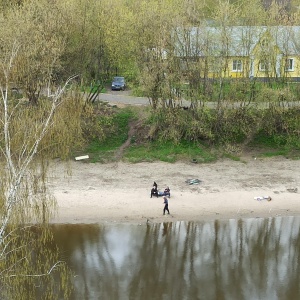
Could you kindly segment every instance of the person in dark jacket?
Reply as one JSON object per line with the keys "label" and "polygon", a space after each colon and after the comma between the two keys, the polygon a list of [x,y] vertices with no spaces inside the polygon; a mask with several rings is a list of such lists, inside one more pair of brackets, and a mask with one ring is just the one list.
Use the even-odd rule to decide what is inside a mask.
{"label": "person in dark jacket", "polygon": [[167,197],[164,196],[163,200],[164,199],[163,205],[164,203],[163,215],[165,215],[165,213],[167,210],[168,214],[170,214],[168,206],[168,201]]}
{"label": "person in dark jacket", "polygon": [[150,197],[151,199],[153,195],[154,196],[158,197],[158,192],[157,188],[153,186],[152,190],[151,188],[151,193]]}

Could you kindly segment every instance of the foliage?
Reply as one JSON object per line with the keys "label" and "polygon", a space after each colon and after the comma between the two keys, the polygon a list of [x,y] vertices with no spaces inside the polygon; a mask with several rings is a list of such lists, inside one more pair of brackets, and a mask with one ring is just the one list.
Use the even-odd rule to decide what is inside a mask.
{"label": "foliage", "polygon": [[[194,157],[199,162],[205,162],[215,158],[214,151],[220,154],[224,152],[229,157],[236,159],[247,146],[256,148],[273,149],[279,153],[280,149],[286,153],[299,149],[299,139],[297,128],[299,128],[299,113],[297,109],[274,111],[271,119],[270,109],[260,109],[250,106],[227,109],[223,107],[218,110],[200,108],[196,109],[162,108],[150,110],[150,114],[139,117],[144,108],[136,108],[135,112],[130,108],[112,110],[101,116],[95,116],[105,133],[103,138],[93,138],[86,141],[88,145],[85,150],[90,156],[93,161],[108,162],[116,159],[115,154],[128,138],[129,122],[134,118],[139,118],[138,122],[140,125],[130,141],[130,147],[125,149],[123,159],[133,162],[161,160],[171,162],[178,160],[190,160]],[[277,131],[273,131],[274,122],[281,124]],[[289,129],[287,133],[283,128]]]}
{"label": "foliage", "polygon": [[[195,61],[184,61],[185,69],[181,69],[182,65],[174,58],[174,42],[171,32],[177,27],[204,26],[209,24],[222,27],[226,33],[226,26],[235,25],[249,26],[278,24],[283,25],[298,24],[299,14],[294,3],[287,8],[282,4],[274,5],[264,8],[261,0],[249,1],[242,0],[221,2],[213,0],[187,3],[181,0],[159,1],[103,1],[89,0],[49,1],[45,0],[13,1],[1,0],[2,9],[1,22],[7,26],[2,26],[2,48],[6,45],[11,49],[10,37],[15,36],[22,51],[17,65],[18,69],[14,83],[19,83],[26,91],[30,99],[35,102],[49,84],[45,80],[50,75],[52,83],[61,83],[71,74],[79,74],[78,83],[86,86],[93,82],[105,83],[115,75],[123,75],[134,85],[136,90],[150,98],[154,106],[159,102],[177,104],[181,94],[174,91],[188,80],[191,88],[191,98],[213,95],[214,100],[222,92],[226,93],[226,84],[219,80],[219,94],[215,88],[212,95],[205,67],[201,66],[195,56]],[[239,98],[250,91],[248,87],[237,87],[236,97]],[[228,92],[235,95],[231,88]],[[197,51],[206,51],[204,48]]]}
{"label": "foliage", "polygon": [[[74,98],[66,96],[63,102],[59,101],[56,107],[55,100],[43,99],[37,105],[33,106],[27,101],[21,100],[10,101],[4,96],[1,106],[0,143],[2,162],[0,176],[0,211],[1,225],[0,230],[0,275],[2,285],[0,289],[1,298],[5,295],[4,299],[31,299],[38,292],[43,296],[39,298],[48,299],[60,298],[63,292],[67,298],[69,287],[69,276],[62,261],[52,270],[58,260],[58,252],[53,252],[50,256],[49,249],[43,246],[52,239],[44,225],[40,227],[38,237],[32,233],[31,227],[26,224],[47,224],[55,212],[56,202],[48,189],[47,176],[50,158],[57,157],[65,158],[70,156],[70,150],[80,142],[80,107],[76,102]],[[61,284],[54,283],[51,273],[57,273],[56,277],[60,278]],[[39,283],[40,289],[34,287]]]}
{"label": "foliage", "polygon": [[166,141],[171,141],[176,144],[183,139],[187,141],[209,141],[210,143],[221,142],[233,142],[231,143],[241,142],[251,135],[257,130],[261,116],[257,110],[246,109],[244,106],[243,108],[231,109],[219,109],[219,111],[212,109],[207,109],[199,108],[195,110],[186,110],[178,108],[174,109],[158,109],[153,114],[151,120],[152,128],[151,126],[150,136],[153,140]]}
{"label": "foliage", "polygon": [[218,118],[215,129],[215,134],[218,142],[224,143],[228,143],[233,144],[240,143],[240,144],[249,139],[258,131],[261,125],[261,120],[263,117],[263,112],[255,109],[244,107],[240,107],[240,108],[224,110],[222,114],[222,118]]}
{"label": "foliage", "polygon": [[57,248],[53,243],[53,237],[51,231],[46,227],[42,225],[31,225],[12,228],[8,228],[9,234],[5,240],[5,247],[1,247],[1,252],[5,251],[0,262],[0,280],[1,278],[0,293],[2,299],[46,299],[50,300],[59,299],[69,299],[72,288],[70,272],[66,267],[63,261],[60,260],[60,255]]}
{"label": "foliage", "polygon": [[10,77],[11,83],[22,89],[24,93],[33,104],[36,104],[43,90],[50,87],[55,79],[53,75],[61,69],[60,58],[64,50],[64,37],[62,33],[63,24],[61,15],[56,6],[42,0],[38,2],[30,1],[24,2],[22,6],[13,6],[4,14],[0,15],[0,21],[7,25],[0,30],[0,35],[2,42],[2,58],[9,55],[10,51],[15,50],[14,64],[12,66]]}
{"label": "foliage", "polygon": [[[286,153],[291,149],[299,149],[300,110],[293,106],[299,97],[299,84],[291,84],[284,78],[283,82],[227,81],[223,78],[213,81],[206,80],[207,70],[197,60],[186,62],[184,73],[181,64],[174,56],[174,41],[171,34],[175,27],[205,26],[209,16],[214,25],[222,26],[225,34],[227,25],[291,25],[299,23],[299,11],[287,12],[275,4],[265,11],[259,1],[194,1],[188,3],[181,0],[157,1],[117,0],[113,1],[83,0],[54,1],[42,0],[11,1],[1,0],[0,37],[1,42],[0,61],[1,118],[0,127],[1,168],[0,175],[0,215],[1,219],[0,240],[0,298],[15,299],[43,299],[68,298],[69,275],[62,263],[56,264],[59,258],[57,252],[50,256],[49,248],[53,239],[44,225],[33,231],[26,224],[47,224],[55,210],[55,201],[48,189],[47,176],[50,160],[55,157],[68,159],[73,151],[85,149],[94,161],[114,161],[116,150],[128,140],[129,123],[137,117],[132,109],[117,109],[96,101],[97,95],[112,76],[121,74],[127,77],[137,93],[149,98],[152,108],[150,118],[141,120],[143,133],[131,137],[131,147],[125,150],[124,158],[132,162],[160,160],[171,162],[181,159],[196,162],[206,162],[216,159],[209,147],[217,145],[230,155],[245,145],[266,143],[278,153]],[[87,96],[72,87],[66,97],[61,97],[66,78],[77,73],[77,85],[85,87],[95,83]],[[181,108],[183,96],[193,104],[187,110]],[[55,285],[53,279],[59,277],[60,285]],[[14,95],[11,88],[18,88],[18,93]],[[227,57],[220,57],[221,64]]]}
{"label": "foliage", "polygon": [[[129,121],[135,118],[134,112],[129,108],[119,110],[108,106],[104,106],[107,108],[99,110],[99,114],[93,114],[93,122],[92,126],[87,126],[93,130],[92,134],[86,135],[85,133],[86,142],[87,146],[86,146],[84,151],[89,154],[93,162],[100,161],[109,161],[114,159],[114,151],[119,147],[126,141],[128,137]],[[91,122],[91,117],[84,117]]]}
{"label": "foliage", "polygon": [[[299,148],[299,130],[300,126],[299,119],[300,116],[299,109],[293,108],[288,109],[284,108],[277,109],[273,107],[269,109],[260,109],[250,106],[245,106],[232,109],[222,107],[217,110],[213,109],[204,109],[200,108],[196,110],[168,109],[159,109],[154,112],[149,120],[150,124],[149,135],[151,140],[163,143],[168,141],[174,144],[178,144],[183,140],[189,143],[197,142],[205,142],[211,145],[223,145],[225,151],[235,145],[241,145],[236,147],[241,148],[256,141],[256,145],[268,146],[272,147],[276,145],[286,147]],[[268,145],[263,142],[271,138],[273,142]],[[265,139],[261,141],[258,137],[264,132]]]}
{"label": "foliage", "polygon": [[[45,277],[45,282],[55,269],[56,264],[48,254],[48,249],[38,248],[34,242],[40,239],[34,239],[29,230],[27,224],[47,224],[53,215],[56,203],[48,189],[47,182],[48,160],[59,154],[62,158],[69,156],[70,144],[75,142],[74,134],[77,130],[79,122],[70,118],[78,116],[78,106],[74,104],[73,97],[63,97],[63,93],[66,89],[67,83],[61,88],[57,88],[50,98],[45,97],[34,105],[30,99],[14,97],[10,90],[10,83],[15,77],[15,62],[18,62],[20,48],[17,43],[7,43],[12,47],[10,53],[7,47],[1,56],[0,89],[1,96],[0,111],[0,153],[1,157],[0,186],[0,269],[1,282],[0,291],[1,298],[5,297],[10,298],[26,299],[24,290],[28,291],[30,299],[36,293],[35,282],[31,279]],[[33,268],[32,260],[39,259],[39,255],[44,255],[43,266],[49,268],[47,272],[41,268]],[[56,288],[67,291],[66,281],[68,277],[64,275],[65,267],[61,267],[61,283]],[[41,298],[52,299],[60,296],[51,294],[56,290],[43,288]],[[41,227],[40,237],[49,242],[52,236],[47,235],[46,227]],[[11,293],[13,289],[16,294],[12,297]]]}
{"label": "foliage", "polygon": [[166,141],[171,141],[174,143],[178,143],[183,138],[183,134],[184,126],[187,114],[183,110],[177,109],[172,110],[168,109],[161,109],[163,108],[153,111],[149,120],[151,127],[149,133],[149,137],[151,141],[157,140],[165,142]]}
{"label": "foliage", "polygon": [[[50,120],[49,115],[53,108],[53,103],[49,99],[41,101],[37,106],[33,106],[26,102],[10,103],[6,109],[1,105],[2,112],[8,110],[14,112],[9,114],[9,124],[2,113],[1,118],[0,139],[2,163],[0,175],[1,180],[0,201],[1,234],[0,239],[0,274],[2,284],[0,290],[1,298],[8,299],[31,299],[38,291],[43,299],[53,299],[61,297],[62,293],[67,297],[69,286],[69,276],[62,261],[52,270],[58,260],[58,253],[54,252],[50,255],[48,248],[44,247],[46,242],[50,242],[52,238],[44,225],[40,228],[38,236],[32,233],[31,228],[26,224],[47,224],[55,212],[56,202],[48,189],[47,180],[47,174],[49,166],[48,160],[56,156],[69,157],[71,149],[70,145],[75,144],[78,137],[78,120],[70,118],[76,118],[77,108],[72,99],[67,97],[64,104],[59,106]],[[53,277],[49,275],[58,271],[57,276],[61,278],[61,284],[54,283]],[[34,287],[40,283],[40,290]]]}
{"label": "foliage", "polygon": [[110,108],[106,106],[101,103],[96,103],[95,105],[88,103],[84,107],[81,117],[81,127],[83,132],[83,136],[85,141],[96,140],[102,140],[105,135],[104,133],[104,129],[101,124],[110,125],[110,118],[111,112]]}

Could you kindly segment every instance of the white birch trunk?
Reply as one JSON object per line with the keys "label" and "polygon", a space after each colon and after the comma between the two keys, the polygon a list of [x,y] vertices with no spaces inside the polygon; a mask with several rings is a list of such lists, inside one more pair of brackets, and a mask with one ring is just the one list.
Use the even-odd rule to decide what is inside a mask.
{"label": "white birch trunk", "polygon": [[33,160],[38,150],[40,144],[51,126],[54,114],[57,108],[61,103],[61,97],[67,85],[74,77],[68,79],[62,88],[58,88],[55,94],[51,96],[52,98],[52,105],[47,117],[39,129],[33,145],[28,150],[28,145],[23,145],[22,150],[17,163],[13,161],[11,150],[10,121],[13,111],[9,111],[10,108],[9,103],[9,96],[8,92],[9,88],[10,71],[13,65],[14,58],[16,57],[19,48],[16,44],[12,50],[9,60],[6,65],[2,64],[2,69],[5,79],[5,86],[0,86],[1,95],[4,109],[2,117],[3,126],[4,146],[0,148],[5,158],[6,169],[9,179],[9,184],[8,188],[5,192],[4,206],[0,226],[0,245],[5,237],[7,227],[11,219],[14,210],[22,200],[18,198],[18,194],[22,181],[28,170],[30,164]]}

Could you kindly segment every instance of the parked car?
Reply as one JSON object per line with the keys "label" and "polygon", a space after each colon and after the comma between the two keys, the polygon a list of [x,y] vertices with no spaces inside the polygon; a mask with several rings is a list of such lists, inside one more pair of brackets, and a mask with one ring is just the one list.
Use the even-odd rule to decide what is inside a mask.
{"label": "parked car", "polygon": [[123,77],[117,76],[115,77],[114,77],[112,82],[111,89],[114,90],[125,90],[126,86],[125,78]]}

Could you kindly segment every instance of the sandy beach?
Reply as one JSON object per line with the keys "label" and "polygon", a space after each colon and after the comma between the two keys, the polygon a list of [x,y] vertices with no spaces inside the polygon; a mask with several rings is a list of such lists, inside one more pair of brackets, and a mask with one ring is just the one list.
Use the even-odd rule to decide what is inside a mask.
{"label": "sandy beach", "polygon": [[[56,162],[51,168],[49,183],[49,188],[57,199],[58,207],[57,215],[52,219],[52,223],[124,223],[141,224],[147,222],[199,221],[204,220],[285,216],[293,216],[300,215],[300,161],[287,159],[282,157],[270,158],[262,158],[246,157],[238,161],[226,159],[214,163],[204,164],[184,163],[180,162],[172,164],[160,162],[131,164],[120,162],[107,164],[91,163],[84,161],[74,161],[70,163],[70,170],[61,162]],[[158,189],[162,191],[168,185],[171,190],[171,196],[169,200],[170,215],[163,215],[163,198],[150,197],[150,191],[155,180],[158,185]],[[186,183],[186,179],[199,179],[200,183],[195,185]],[[271,196],[272,200],[255,200],[255,197]]]}

